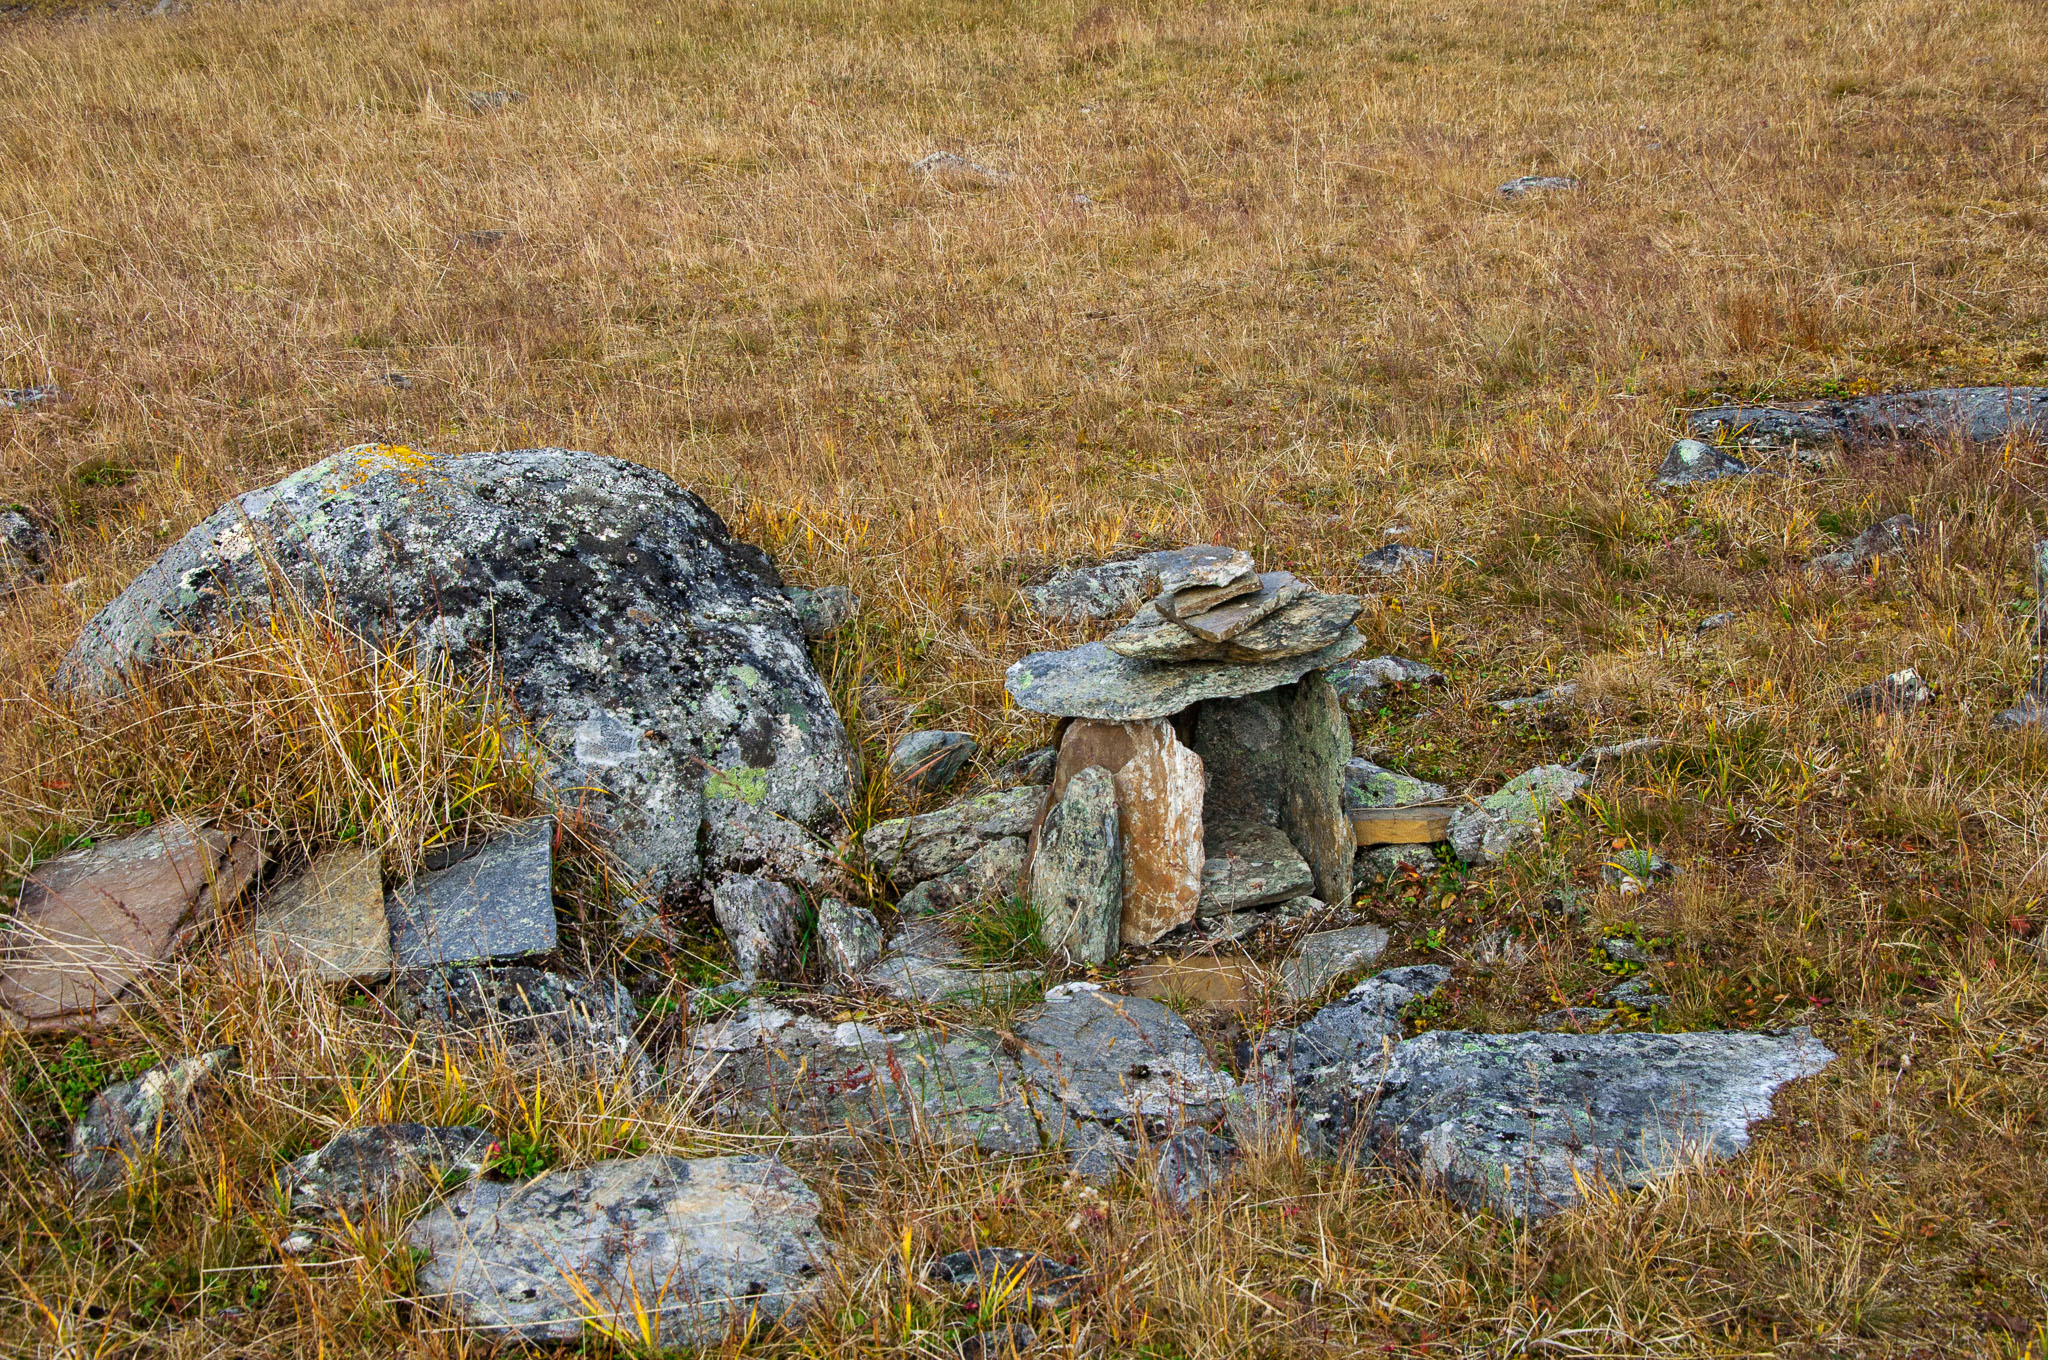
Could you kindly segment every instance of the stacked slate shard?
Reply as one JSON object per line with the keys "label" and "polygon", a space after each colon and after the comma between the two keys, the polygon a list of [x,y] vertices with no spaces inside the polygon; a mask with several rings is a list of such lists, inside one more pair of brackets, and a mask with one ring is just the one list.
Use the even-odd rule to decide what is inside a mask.
{"label": "stacked slate shard", "polygon": [[1129,659],[1172,663],[1206,661],[1272,662],[1313,655],[1341,639],[1363,606],[1355,596],[1322,594],[1286,571],[1257,573],[1248,554],[1239,552],[1210,566],[1199,578],[1168,586],[1179,578],[1162,570],[1162,592],[1106,641],[1110,650]]}

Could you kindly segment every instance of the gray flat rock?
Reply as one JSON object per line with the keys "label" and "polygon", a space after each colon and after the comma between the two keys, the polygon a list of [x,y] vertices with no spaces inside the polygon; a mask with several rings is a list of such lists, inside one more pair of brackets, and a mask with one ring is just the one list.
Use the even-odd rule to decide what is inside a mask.
{"label": "gray flat rock", "polygon": [[1359,566],[1366,574],[1381,577],[1396,577],[1434,565],[1438,557],[1435,551],[1396,542],[1387,544],[1362,556]]}
{"label": "gray flat rock", "polygon": [[1135,660],[1178,663],[1223,658],[1223,648],[1198,636],[1180,623],[1165,617],[1156,601],[1141,606],[1128,622],[1104,639],[1104,645],[1121,656]]}
{"label": "gray flat rock", "polygon": [[1261,588],[1260,576],[1248,567],[1241,577],[1227,583],[1208,585],[1192,585],[1160,595],[1154,603],[1158,614],[1170,620],[1200,615],[1238,597],[1256,594]]}
{"label": "gray flat rock", "polygon": [[893,748],[888,765],[889,779],[927,793],[939,792],[950,786],[980,749],[972,734],[958,731],[928,730],[907,734]]}
{"label": "gray flat rock", "polygon": [[1022,596],[1034,609],[1057,622],[1081,622],[1106,619],[1128,613],[1157,590],[1160,575],[1150,556],[1105,563],[1089,567],[1061,569],[1044,583],[1024,589]]}
{"label": "gray flat rock", "polygon": [[1522,176],[1502,183],[1497,190],[1502,196],[1512,199],[1543,193],[1577,191],[1582,185],[1577,178],[1558,176]]}
{"label": "gray flat rock", "polygon": [[49,539],[44,530],[20,510],[0,508],[0,600],[19,589],[43,581],[46,577],[50,551]]}
{"label": "gray flat rock", "polygon": [[417,1123],[389,1123],[339,1132],[318,1150],[294,1160],[282,1177],[294,1216],[331,1221],[345,1219],[355,1224],[403,1196],[443,1190],[454,1180],[481,1176],[497,1143],[486,1130],[472,1126],[433,1126]]}
{"label": "gray flat rock", "polygon": [[1441,801],[1449,796],[1445,786],[1387,769],[1361,757],[1352,757],[1345,765],[1345,805],[1350,808],[1386,808]]}
{"label": "gray flat rock", "polygon": [[1241,912],[1249,908],[1276,903],[1311,893],[1315,879],[1307,861],[1279,828],[1251,820],[1228,820],[1205,825],[1205,845],[1209,853],[1203,865],[1201,895],[1197,909],[1197,917],[1208,918]]}
{"label": "gray flat rock", "polygon": [[429,1255],[417,1274],[418,1294],[457,1314],[479,1334],[531,1341],[576,1342],[593,1326],[606,1334],[639,1336],[645,1326],[664,1348],[712,1344],[753,1314],[767,1321],[794,1321],[816,1296],[829,1246],[817,1228],[818,1200],[777,1158],[752,1156],[697,1159],[655,1155],[551,1171],[521,1186],[479,1181],[418,1221],[409,1242]]}
{"label": "gray flat rock", "polygon": [[1230,588],[1256,576],[1254,560],[1247,551],[1214,545],[1198,545],[1185,548],[1161,551],[1150,555],[1149,562],[1157,574],[1157,587],[1162,595],[1173,596],[1190,590]]}
{"label": "gray flat rock", "polygon": [[1450,969],[1435,965],[1415,965],[1386,970],[1365,980],[1297,1028],[1271,1032],[1259,1040],[1247,1070],[1242,1098],[1232,1106],[1233,1124],[1244,1130],[1270,1128],[1291,1113],[1297,1120],[1304,1141],[1321,1156],[1335,1156],[1348,1145],[1402,1031],[1405,1008],[1438,992],[1451,981]]}
{"label": "gray flat rock", "polygon": [[971,962],[944,926],[934,920],[906,926],[890,944],[885,953],[860,976],[864,984],[905,1001],[927,1005],[982,1005],[999,1003],[1018,990],[1035,984],[1041,976],[1036,970],[983,968]]}
{"label": "gray flat rock", "polygon": [[1575,1206],[1604,1187],[1636,1187],[1695,1163],[1732,1157],[1747,1147],[1749,1125],[1770,1115],[1773,1095],[1784,1083],[1823,1071],[1835,1055],[1804,1029],[1785,1034],[1738,1032],[1667,1034],[1478,1034],[1438,1030],[1398,1044],[1378,1080],[1369,1141],[1385,1155],[1402,1155],[1465,1207],[1534,1218]]}
{"label": "gray flat rock", "polygon": [[1750,446],[1817,445],[1895,440],[1921,440],[1956,434],[1973,442],[1998,442],[2013,434],[2048,433],[2048,387],[1976,387],[1936,389],[1766,406],[1718,406],[1693,412],[1687,421],[1694,435],[1707,440],[1731,439]]}
{"label": "gray flat rock", "polygon": [[1047,794],[1043,786],[1030,785],[974,796],[935,811],[878,823],[861,837],[861,847],[869,862],[901,890],[962,867],[992,840],[1029,837],[1045,804]]}
{"label": "gray flat rock", "polygon": [[1673,488],[1752,474],[1757,471],[1733,454],[1701,440],[1679,439],[1671,446],[1658,470],[1654,483],[1660,487]]}
{"label": "gray flat rock", "polygon": [[109,1086],[94,1096],[70,1136],[67,1169],[72,1178],[89,1189],[115,1189],[124,1183],[131,1168],[145,1164],[152,1158],[175,1162],[184,1153],[197,1120],[199,1103],[223,1074],[238,1065],[237,1050],[229,1046],[151,1068],[136,1078]]}
{"label": "gray flat rock", "polygon": [[1025,1306],[1060,1307],[1073,1300],[1089,1281],[1084,1271],[1033,1251],[1004,1247],[982,1247],[948,1254],[935,1259],[927,1269],[929,1278],[985,1296],[1010,1287]]}
{"label": "gray flat rock", "polygon": [[1235,1147],[1203,1127],[1179,1130],[1164,1140],[1159,1147],[1154,1166],[1153,1187],[1155,1195],[1170,1208],[1184,1212],[1209,1195],[1227,1179],[1235,1158]]}
{"label": "gray flat rock", "polygon": [[552,894],[552,817],[531,820],[481,845],[454,862],[422,874],[390,895],[387,905],[393,963],[399,969],[468,963],[549,953],[559,940]]}
{"label": "gray flat rock", "polygon": [[1202,613],[1178,612],[1173,616],[1182,627],[1204,642],[1220,644],[1237,638],[1253,626],[1310,593],[1310,587],[1290,573],[1282,571],[1260,575],[1256,592],[1229,599]]}
{"label": "gray flat rock", "polygon": [[418,1030],[445,1035],[463,1044],[500,1048],[517,1067],[534,1069],[564,1062],[606,1082],[622,1081],[634,1091],[649,1089],[654,1081],[653,1067],[634,1037],[638,1012],[625,986],[611,979],[575,979],[521,965],[416,970],[396,976],[388,999],[397,1018]]}
{"label": "gray flat rock", "polygon": [[1260,663],[1208,662],[1173,664],[1136,661],[1121,657],[1099,642],[1064,651],[1034,653],[1013,664],[1006,674],[1006,688],[1020,706],[1038,713],[1122,722],[1169,716],[1203,700],[1249,695],[1294,683],[1309,673],[1353,655],[1363,644],[1363,638],[1352,630],[1316,653]]}
{"label": "gray flat rock", "polygon": [[904,917],[942,914],[991,900],[1012,896],[1019,892],[1028,859],[1028,841],[1022,837],[1006,837],[983,843],[962,866],[913,886],[900,897],[897,911]]}
{"label": "gray flat rock", "polygon": [[1021,1066],[1026,1080],[1053,1098],[1075,1119],[1133,1128],[1139,1123],[1162,1133],[1183,1125],[1214,1123],[1222,1114],[1235,1082],[1211,1063],[1199,1039],[1179,1016],[1156,1001],[1108,993],[1093,983],[1067,983],[1049,990],[1043,1004],[1020,1015],[1012,1025],[1021,1047]]}
{"label": "gray flat rock", "polygon": [[388,975],[392,966],[392,950],[378,850],[351,845],[318,856],[303,874],[277,889],[264,889],[258,897],[253,933],[258,948],[290,964],[306,967],[323,981],[377,981]]}
{"label": "gray flat rock", "polygon": [[1058,751],[1056,747],[1048,746],[1033,749],[1004,763],[989,778],[989,785],[995,789],[1003,789],[1047,785],[1051,783],[1057,763]]}
{"label": "gray flat rock", "polygon": [[827,964],[836,977],[853,978],[867,968],[880,954],[882,947],[881,929],[873,912],[835,897],[827,897],[819,903],[817,914],[817,934]]}
{"label": "gray flat rock", "polygon": [[785,587],[785,593],[796,613],[800,627],[808,640],[817,641],[833,636],[847,626],[859,614],[860,600],[851,590],[842,586],[824,586],[815,588]]}
{"label": "gray flat rock", "polygon": [[1468,863],[1492,863],[1535,839],[1547,818],[1575,797],[1589,781],[1586,775],[1559,765],[1544,765],[1518,775],[1499,791],[1455,812],[1450,823],[1449,838],[1455,852]]}
{"label": "gray flat rock", "polygon": [[1368,924],[1309,935],[1298,943],[1292,956],[1283,963],[1281,970],[1282,984],[1288,999],[1295,1002],[1306,1001],[1318,995],[1346,974],[1375,962],[1388,948],[1389,934],[1383,927]]}
{"label": "gray flat rock", "polygon": [[1358,708],[1385,689],[1425,684],[1442,684],[1447,680],[1443,673],[1425,663],[1398,656],[1383,655],[1376,657],[1342,663],[1329,669],[1325,675],[1348,708]]}
{"label": "gray flat rock", "polygon": [[1241,661],[1265,662],[1318,653],[1348,632],[1362,609],[1363,601],[1357,596],[1310,593],[1285,606],[1244,630],[1224,644],[1228,655]]}

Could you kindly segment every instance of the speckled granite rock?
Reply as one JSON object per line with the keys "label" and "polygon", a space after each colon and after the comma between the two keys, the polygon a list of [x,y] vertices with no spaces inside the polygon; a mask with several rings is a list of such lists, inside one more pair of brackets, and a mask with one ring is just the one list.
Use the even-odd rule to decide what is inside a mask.
{"label": "speckled granite rock", "polygon": [[406,639],[461,666],[494,665],[545,741],[556,788],[587,790],[585,807],[615,830],[618,852],[656,898],[697,882],[706,866],[818,877],[825,855],[809,831],[832,831],[851,796],[851,748],[812,661],[800,623],[764,553],[734,539],[702,500],[656,471],[620,460],[554,448],[447,456],[373,444],[350,449],[229,503],[171,548],[85,627],[61,673],[72,687],[102,688],[185,633],[205,630],[236,615],[265,615],[279,583],[370,640]]}
{"label": "speckled granite rock", "polygon": [[136,1078],[110,1086],[95,1095],[70,1136],[68,1169],[73,1178],[89,1188],[110,1189],[123,1184],[130,1168],[154,1157],[173,1162],[185,1151],[198,1103],[220,1075],[238,1065],[237,1049],[226,1047],[155,1067]]}

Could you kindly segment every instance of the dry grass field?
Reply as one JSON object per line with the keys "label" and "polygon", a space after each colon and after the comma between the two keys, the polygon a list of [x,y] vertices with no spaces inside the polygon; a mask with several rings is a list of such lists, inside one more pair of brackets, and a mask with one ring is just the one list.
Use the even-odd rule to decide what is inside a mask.
{"label": "dry grass field", "polygon": [[[0,414],[0,493],[53,530],[51,581],[0,601],[0,881],[80,836],[180,809],[265,828],[287,856],[367,826],[399,869],[449,823],[517,815],[533,796],[490,723],[493,700],[301,630],[244,638],[111,710],[72,711],[47,680],[84,618],[225,498],[359,440],[452,451],[562,444],[645,461],[697,490],[799,582],[853,586],[865,612],[821,660],[858,736],[861,687],[889,684],[1002,760],[1050,730],[1003,702],[1007,662],[1087,633],[1036,619],[1015,593],[1056,566],[1184,541],[1236,543],[1329,589],[1370,589],[1356,563],[1398,523],[1440,561],[1360,620],[1375,647],[1432,660],[1452,682],[1360,716],[1358,750],[1397,768],[1482,792],[1530,764],[1639,734],[1672,744],[1604,779],[1537,853],[1494,871],[1367,893],[1407,960],[1458,967],[1445,1025],[1507,1030],[1596,988],[1603,929],[1672,939],[1669,1027],[1814,1025],[1840,1060],[1786,1092],[1745,1158],[1531,1227],[1462,1213],[1427,1189],[1261,1147],[1221,1197],[1178,1220],[1129,1185],[1097,1193],[1042,1167],[920,1149],[784,1147],[825,1196],[835,1275],[808,1330],[732,1337],[719,1354],[949,1357],[974,1318],[917,1278],[922,1261],[977,1240],[1035,1246],[1093,1267],[1101,1288],[1041,1332],[1047,1356],[2048,1355],[2048,748],[1988,725],[2033,675],[2031,543],[2048,533],[2048,459],[2038,446],[1851,449],[1824,465],[1670,494],[1647,485],[1688,404],[1963,383],[2048,383],[2048,26],[2035,0],[760,1],[189,0],[181,12],[33,6],[0,23],[0,387],[60,386],[64,400]],[[487,1059],[422,1053],[343,1002],[227,950],[163,977],[136,1020],[77,1044],[0,1035],[0,1351],[37,1356],[473,1356],[487,1348],[406,1299],[412,1261],[390,1224],[365,1224],[353,1255],[277,1265],[276,1164],[358,1117],[473,1118],[550,1157],[762,1144],[703,1126],[693,1102],[518,1082]],[[138,1056],[237,1042],[244,1060],[199,1155],[114,1199],[70,1195],[52,1167],[68,1108]],[[1910,562],[1820,582],[1805,559],[1899,510],[1930,530]],[[1939,702],[1909,718],[1857,715],[1838,696],[1909,663],[1938,684]],[[1644,897],[1599,886],[1614,844],[1653,846],[1685,872]],[[1504,715],[1486,701],[1570,678],[1577,704]],[[997,183],[908,169],[943,148],[1013,176]],[[1578,176],[1580,191],[1505,200],[1494,186],[1523,173]],[[603,955],[601,856],[591,847],[589,925],[571,947]],[[648,1338],[617,1336],[588,1354],[647,1354]],[[1481,947],[1504,926],[1527,948],[1518,960]],[[677,992],[717,960],[676,957]],[[894,810],[876,784],[855,819]]]}

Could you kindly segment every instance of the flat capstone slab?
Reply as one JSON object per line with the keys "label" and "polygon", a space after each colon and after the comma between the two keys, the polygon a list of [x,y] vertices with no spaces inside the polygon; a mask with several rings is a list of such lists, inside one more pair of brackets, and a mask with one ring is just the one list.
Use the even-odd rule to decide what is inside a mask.
{"label": "flat capstone slab", "polygon": [[398,969],[460,964],[548,953],[557,946],[558,932],[551,887],[553,818],[543,817],[524,823],[444,868],[423,873],[411,883],[393,892],[387,901],[393,960]]}
{"label": "flat capstone slab", "polygon": [[1122,657],[1099,641],[1063,651],[1033,653],[1010,666],[1005,688],[1022,708],[1047,715],[1125,722],[1170,716],[1204,700],[1241,697],[1293,684],[1306,675],[1347,658],[1363,647],[1364,638],[1348,626],[1338,640],[1314,653],[1265,663],[1219,662],[1153,663]]}

